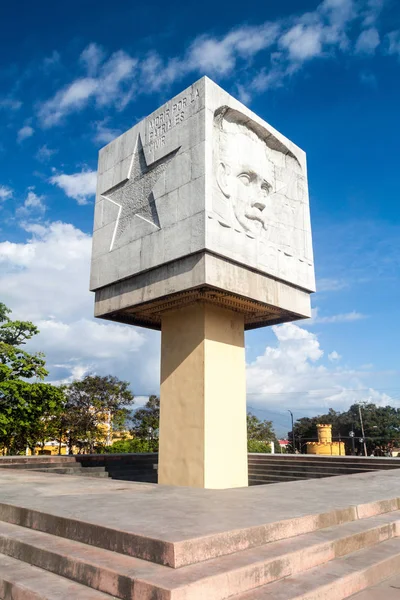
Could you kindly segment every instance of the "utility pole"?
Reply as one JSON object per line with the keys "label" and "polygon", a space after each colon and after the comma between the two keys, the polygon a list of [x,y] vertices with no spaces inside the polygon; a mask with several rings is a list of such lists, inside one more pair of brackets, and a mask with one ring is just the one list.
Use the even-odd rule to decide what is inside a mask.
{"label": "utility pole", "polygon": [[294,454],[296,449],[295,442],[294,425],[294,423],[293,414],[291,410],[287,409],[291,416],[292,432],[292,440],[293,452]]}
{"label": "utility pole", "polygon": [[358,405],[361,428],[363,438],[364,452],[365,456],[367,456],[367,452],[365,439],[365,435],[363,423],[362,416],[361,407],[362,406]]}

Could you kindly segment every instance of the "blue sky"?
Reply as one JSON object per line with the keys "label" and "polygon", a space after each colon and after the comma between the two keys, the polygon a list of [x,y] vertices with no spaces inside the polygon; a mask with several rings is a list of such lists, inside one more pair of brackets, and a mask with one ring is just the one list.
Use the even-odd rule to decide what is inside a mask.
{"label": "blue sky", "polygon": [[71,380],[88,372],[111,373],[130,380],[137,396],[158,392],[159,333],[92,320],[93,299],[87,290],[96,165],[98,149],[204,74],[212,78],[307,152],[311,210],[318,292],[313,296],[314,315],[311,321],[247,333],[248,403],[260,417],[272,419],[283,434],[289,427],[288,407],[299,417],[333,408],[342,410],[355,401],[368,400],[400,406],[399,348],[399,195],[400,9],[395,0],[325,0],[321,2],[252,2],[246,14],[241,3],[137,3],[121,0],[112,6],[87,0],[62,6],[44,0],[34,7],[29,2],[5,3],[0,13],[3,26],[0,44],[0,296],[18,316],[35,320],[42,332],[31,347],[46,351],[51,381]]}

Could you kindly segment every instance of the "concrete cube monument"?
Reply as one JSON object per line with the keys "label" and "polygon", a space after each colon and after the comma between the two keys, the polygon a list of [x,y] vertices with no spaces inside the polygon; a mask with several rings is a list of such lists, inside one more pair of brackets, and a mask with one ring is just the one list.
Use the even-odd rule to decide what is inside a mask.
{"label": "concrete cube monument", "polygon": [[159,483],[217,488],[247,486],[244,330],[310,317],[310,295],[315,289],[305,155],[298,147],[207,78],[202,78],[100,151],[92,253],[91,288],[95,293],[95,316],[161,330],[161,398]]}

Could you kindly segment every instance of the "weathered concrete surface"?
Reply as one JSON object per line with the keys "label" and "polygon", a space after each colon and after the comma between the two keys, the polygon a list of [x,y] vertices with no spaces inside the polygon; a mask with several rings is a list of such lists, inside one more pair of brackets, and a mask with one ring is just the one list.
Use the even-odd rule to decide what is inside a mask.
{"label": "weathered concrete surface", "polygon": [[213,490],[96,480],[11,469],[0,469],[0,598],[24,600],[57,600],[62,597],[137,600],[225,600],[229,598],[240,600],[318,600],[341,600],[398,573],[400,566],[400,470],[389,471],[248,488]]}
{"label": "weathered concrete surface", "polygon": [[68,599],[79,600],[110,600],[110,596],[88,588],[87,587],[45,571],[39,568],[32,566],[7,556],[2,556],[0,567],[0,598],[3,600],[64,600]]}
{"label": "weathered concrete surface", "polygon": [[0,519],[21,524],[24,519],[35,528],[50,532],[55,529],[57,533],[84,542],[92,538],[103,547],[133,554],[137,556],[174,567],[178,567],[318,529],[398,509],[400,496],[400,470],[396,470],[331,478],[227,490],[206,490],[112,481],[107,479],[101,481],[49,474],[7,470],[0,470]]}
{"label": "weathered concrete surface", "polygon": [[400,596],[400,575],[396,575],[393,577],[391,577],[380,583],[366,590],[355,595],[351,596],[351,600],[399,600]]}
{"label": "weathered concrete surface", "polygon": [[[400,539],[392,539],[371,548],[367,548],[317,567],[307,570],[300,575],[288,577],[244,594],[240,596],[240,600],[340,600],[348,597],[397,573],[400,569]],[[378,600],[387,600],[384,595]]]}
{"label": "weathered concrete surface", "polygon": [[[400,512],[396,511],[372,518],[359,520],[280,541],[177,569],[171,568],[128,556],[18,526],[0,522],[0,553],[71,579],[90,587],[126,600],[136,599],[145,600],[224,600],[266,585],[283,578],[299,574],[306,570],[321,566],[344,556],[383,544],[395,538],[400,524]],[[400,540],[395,549],[400,554]]]}

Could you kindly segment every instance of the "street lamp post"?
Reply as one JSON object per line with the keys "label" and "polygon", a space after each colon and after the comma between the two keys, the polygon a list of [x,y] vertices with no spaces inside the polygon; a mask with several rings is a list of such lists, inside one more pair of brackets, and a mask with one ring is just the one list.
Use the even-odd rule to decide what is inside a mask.
{"label": "street lamp post", "polygon": [[355,453],[355,437],[354,428],[354,424],[352,424],[352,429],[349,433],[350,438],[351,436],[352,450],[352,454],[354,457]]}
{"label": "street lamp post", "polygon": [[296,449],[295,442],[294,425],[294,423],[293,414],[291,410],[287,409],[291,416],[292,432],[292,438],[293,452],[294,454]]}

